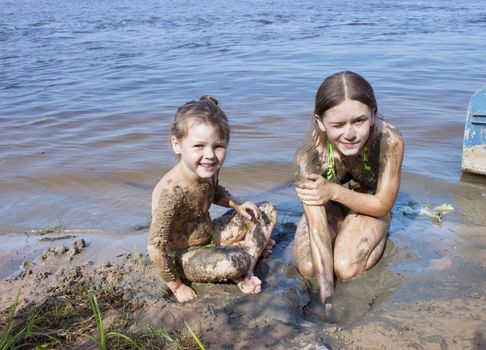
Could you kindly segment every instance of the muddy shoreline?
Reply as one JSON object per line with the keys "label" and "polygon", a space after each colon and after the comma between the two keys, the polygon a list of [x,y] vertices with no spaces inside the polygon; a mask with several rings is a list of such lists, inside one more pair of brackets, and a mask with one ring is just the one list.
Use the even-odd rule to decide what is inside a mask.
{"label": "muddy shoreline", "polygon": [[[291,259],[292,239],[296,224],[292,220],[279,223],[274,233],[277,244],[273,256],[260,260],[255,273],[264,281],[261,295],[245,296],[232,284],[193,284],[199,298],[182,306],[177,303],[149,262],[145,248],[147,233],[143,228],[135,233],[114,237],[95,233],[71,232],[62,239],[62,234],[31,235],[19,246],[2,255],[0,263],[5,269],[17,269],[0,281],[0,304],[2,328],[20,287],[21,293],[15,324],[19,325],[34,310],[52,311],[69,300],[78,305],[71,313],[79,316],[76,324],[85,333],[96,336],[96,328],[86,295],[89,290],[99,297],[106,330],[120,331],[157,348],[171,347],[160,341],[147,337],[149,327],[159,327],[175,337],[184,337],[184,321],[195,331],[207,349],[482,349],[486,347],[486,259],[483,251],[486,247],[485,184],[466,182],[443,191],[443,186],[429,187],[424,179],[404,178],[400,195],[394,210],[394,215],[384,256],[373,269],[350,281],[337,281],[332,313],[324,314],[312,281],[303,280],[293,266]],[[412,199],[422,203],[431,198],[438,204],[450,201],[456,210],[444,218],[439,226],[426,217],[402,215],[400,209]],[[96,348],[96,343],[80,335],[80,329],[72,328],[61,330],[51,323],[48,330],[60,339],[52,348]],[[124,344],[111,344],[112,348],[132,348]],[[197,348],[189,339],[186,348]]]}

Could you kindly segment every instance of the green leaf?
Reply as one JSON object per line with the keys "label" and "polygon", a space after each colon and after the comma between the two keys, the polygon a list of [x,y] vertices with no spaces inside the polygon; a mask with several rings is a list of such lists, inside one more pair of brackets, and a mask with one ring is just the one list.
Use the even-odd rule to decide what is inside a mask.
{"label": "green leaf", "polygon": [[118,332],[109,332],[107,335],[107,337],[118,337],[123,339],[127,342],[134,346],[136,349],[143,350],[144,348],[139,345],[132,339],[126,335]]}
{"label": "green leaf", "polygon": [[201,350],[205,350],[205,348],[202,343],[197,336],[192,330],[187,323],[188,322],[184,322],[189,331],[191,335],[194,339],[198,345]]}

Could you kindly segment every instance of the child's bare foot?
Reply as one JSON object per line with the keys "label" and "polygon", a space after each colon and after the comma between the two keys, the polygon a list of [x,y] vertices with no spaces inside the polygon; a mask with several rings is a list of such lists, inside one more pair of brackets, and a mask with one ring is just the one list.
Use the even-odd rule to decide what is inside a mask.
{"label": "child's bare foot", "polygon": [[274,247],[276,243],[275,240],[274,240],[270,238],[267,243],[262,253],[263,258],[264,257],[267,257],[271,255],[273,251],[273,247]]}
{"label": "child's bare foot", "polygon": [[237,284],[241,291],[246,294],[256,294],[261,292],[261,284],[262,284],[261,280],[257,277],[253,275],[247,275],[244,279],[238,282]]}

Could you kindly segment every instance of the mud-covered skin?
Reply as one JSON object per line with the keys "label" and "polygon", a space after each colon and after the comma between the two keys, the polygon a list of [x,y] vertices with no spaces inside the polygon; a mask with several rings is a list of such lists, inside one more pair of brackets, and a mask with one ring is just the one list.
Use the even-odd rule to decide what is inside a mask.
{"label": "mud-covered skin", "polygon": [[[403,143],[399,131],[391,125],[380,120],[373,128],[366,145],[368,149],[367,162],[371,167],[371,171],[366,170],[363,158],[363,148],[356,157],[347,157],[335,153],[335,169],[336,177],[331,181],[352,191],[346,194],[349,205],[353,205],[354,197],[350,193],[357,192],[378,197],[382,206],[376,205],[374,210],[383,214],[366,214],[359,213],[338,202],[331,201],[323,206],[304,206],[305,217],[297,227],[294,246],[294,255],[297,267],[305,277],[317,277],[321,288],[321,297],[323,301],[333,294],[333,274],[344,279],[349,279],[373,266],[380,257],[386,242],[386,234],[390,221],[390,211],[399,187],[400,169],[403,153]],[[298,154],[297,159],[307,159],[311,161],[299,164],[298,179],[310,169],[319,164],[317,174],[324,176],[328,165],[326,147],[317,147],[312,154],[305,157]],[[357,198],[363,211],[368,202],[363,198]],[[307,222],[312,229],[308,230]]]}
{"label": "mud-covered skin", "polygon": [[[374,193],[377,188],[379,178],[383,169],[383,163],[389,161],[393,155],[389,150],[390,146],[396,145],[401,138],[401,134],[395,127],[382,121],[383,125],[381,132],[374,128],[374,132],[370,134],[370,138],[367,143],[368,149],[367,162],[371,167],[371,171],[366,171],[363,159],[363,150],[361,150],[359,157],[345,157],[335,154],[335,169],[336,177],[330,180],[358,192],[363,192]],[[313,155],[308,155],[304,158],[309,159],[309,164],[298,164],[298,168],[296,176],[298,178],[303,174],[316,173],[325,177],[328,163],[327,149],[323,147],[316,147],[313,151]],[[303,158],[305,157],[297,155],[296,158]]]}
{"label": "mud-covered skin", "polygon": [[237,281],[246,276],[253,267],[252,262],[257,260],[266,244],[267,240],[260,228],[270,226],[271,213],[275,210],[271,204],[264,203],[259,205],[261,212],[261,217],[257,224],[252,222],[238,214],[232,209],[212,221],[213,229],[212,233],[216,246],[191,247],[187,252],[181,252],[177,257],[177,272],[188,280],[200,282]]}
{"label": "mud-covered skin", "polygon": [[215,243],[222,246],[237,246],[247,251],[253,258],[258,258],[262,249],[266,246],[267,239],[260,228],[264,227],[268,227],[272,224],[272,212],[276,211],[270,203],[265,202],[258,205],[261,215],[260,219],[256,223],[249,220],[236,213],[234,210],[230,210],[217,219],[213,220],[212,225],[213,226]]}
{"label": "mud-covered skin", "polygon": [[210,181],[204,181],[195,186],[185,186],[170,179],[158,192],[158,200],[154,206],[148,246],[149,253],[156,267],[166,281],[174,281],[176,272],[173,262],[172,251],[209,243],[211,239],[211,219],[208,211],[215,192],[215,187],[211,178]]}
{"label": "mud-covered skin", "polygon": [[[375,129],[367,143],[368,149],[367,161],[371,168],[371,172],[365,170],[365,166],[363,160],[363,150],[361,150],[359,157],[340,157],[335,154],[335,164],[336,178],[329,181],[341,184],[353,190],[360,192],[367,192],[374,193],[376,190],[380,173],[384,169],[379,165],[388,160],[387,158],[391,156],[388,151],[389,147],[397,143],[401,138],[400,131],[390,124],[383,122],[383,128],[380,132]],[[297,155],[296,158],[305,158],[310,160],[305,164],[298,164],[297,179],[302,174],[317,173],[325,177],[328,163],[327,149],[324,147],[317,147],[313,150],[312,155]]]}
{"label": "mud-covered skin", "polygon": [[214,199],[213,202],[216,203],[220,200],[226,197],[230,196],[230,194],[223,186],[218,184],[216,187],[213,198]]}
{"label": "mud-covered skin", "polygon": [[185,279],[196,282],[215,282],[231,280],[232,281],[242,279],[247,273],[250,267],[251,261],[250,255],[241,249],[236,247],[225,247],[218,246],[214,247],[196,247],[192,248],[187,252],[178,257],[177,262],[178,271]]}
{"label": "mud-covered skin", "polygon": [[[189,280],[205,282],[213,281],[236,280],[245,276],[253,266],[253,260],[258,258],[266,244],[266,238],[256,224],[238,214],[233,210],[229,210],[226,214],[212,222],[208,211],[211,203],[230,195],[228,191],[213,178],[198,182],[197,186],[185,186],[181,183],[170,179],[164,182],[154,190],[157,201],[153,203],[153,213],[148,246],[148,251],[153,263],[166,282],[175,281],[178,275],[184,276]],[[261,224],[268,224],[268,216],[262,212]],[[213,243],[221,247],[200,247]],[[274,210],[269,204],[264,204],[263,209],[267,211],[267,206]],[[195,247],[186,253],[185,249]]]}

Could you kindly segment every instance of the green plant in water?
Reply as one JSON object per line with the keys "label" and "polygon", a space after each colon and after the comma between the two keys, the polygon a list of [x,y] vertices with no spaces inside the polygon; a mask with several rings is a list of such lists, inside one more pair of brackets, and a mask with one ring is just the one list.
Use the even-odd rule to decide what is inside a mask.
{"label": "green plant in water", "polygon": [[59,218],[57,222],[53,225],[51,225],[43,229],[38,230],[38,233],[41,235],[52,234],[57,234],[62,232],[64,227],[63,219],[61,218]]}
{"label": "green plant in water", "polygon": [[107,339],[110,337],[117,337],[122,339],[128,343],[132,345],[137,349],[144,349],[139,345],[132,339],[126,335],[118,332],[110,332],[106,334],[104,328],[103,329],[102,317],[99,305],[96,296],[90,292],[89,299],[93,312],[95,319],[98,332],[98,339],[88,335],[84,335],[91,339],[97,343],[100,350],[107,350]]}
{"label": "green plant in water", "polygon": [[134,250],[135,250],[134,254],[134,258],[137,263],[141,265],[146,265],[145,259],[144,258],[144,254],[138,250],[138,249],[135,245]]}

